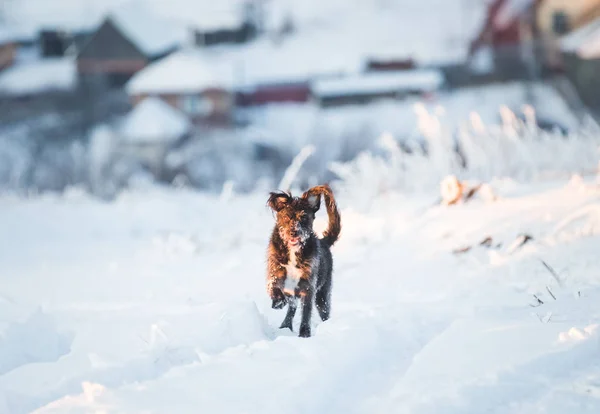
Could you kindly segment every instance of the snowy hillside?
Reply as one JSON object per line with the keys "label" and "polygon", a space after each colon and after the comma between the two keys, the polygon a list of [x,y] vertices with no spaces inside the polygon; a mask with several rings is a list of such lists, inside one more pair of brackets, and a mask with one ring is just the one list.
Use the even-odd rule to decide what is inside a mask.
{"label": "snowy hillside", "polygon": [[[490,182],[499,199],[448,207],[434,206],[435,194],[407,197],[389,193],[371,199],[368,207],[345,191],[338,191],[344,226],[342,237],[334,249],[335,264],[332,320],[315,324],[314,337],[307,340],[277,329],[284,312],[272,310],[264,288],[265,248],[272,222],[265,195],[211,197],[182,190],[151,189],[143,193],[125,193],[113,204],[103,204],[78,193],[28,200],[2,197],[0,271],[0,413],[194,413],[201,412],[241,413],[319,412],[342,413],[404,412],[409,413],[596,413],[600,408],[599,308],[598,239],[600,185],[576,179],[528,186],[507,180]],[[519,234],[528,233],[534,239],[519,247]],[[469,252],[454,255],[451,251],[473,245]],[[491,248],[478,244],[491,236]]]}

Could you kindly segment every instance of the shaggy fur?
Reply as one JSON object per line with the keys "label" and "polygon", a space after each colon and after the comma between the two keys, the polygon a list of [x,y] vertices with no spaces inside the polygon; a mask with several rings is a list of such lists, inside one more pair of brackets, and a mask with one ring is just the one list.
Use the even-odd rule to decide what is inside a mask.
{"label": "shaggy fur", "polygon": [[[281,327],[293,330],[292,323],[296,312],[298,299],[302,302],[302,317],[299,334],[300,337],[311,337],[310,322],[313,302],[315,305],[323,322],[330,317],[333,261],[330,248],[338,240],[341,229],[341,220],[331,187],[325,185],[312,187],[300,197],[294,197],[289,193],[271,193],[267,204],[276,214],[276,224],[272,233],[268,249],[268,267],[267,290],[272,300],[272,308],[281,309],[287,304],[288,310]],[[329,222],[328,227],[321,238],[317,237],[313,230],[313,221],[321,203],[321,196],[324,196]]]}

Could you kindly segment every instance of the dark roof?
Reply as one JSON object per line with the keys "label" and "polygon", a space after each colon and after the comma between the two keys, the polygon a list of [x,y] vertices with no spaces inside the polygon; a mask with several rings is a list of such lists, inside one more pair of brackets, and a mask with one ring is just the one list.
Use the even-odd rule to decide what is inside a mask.
{"label": "dark roof", "polygon": [[127,6],[119,9],[109,14],[91,37],[80,53],[80,57],[109,58],[118,58],[139,57],[152,58],[163,55],[177,48],[184,41],[185,30],[169,21],[142,10]]}

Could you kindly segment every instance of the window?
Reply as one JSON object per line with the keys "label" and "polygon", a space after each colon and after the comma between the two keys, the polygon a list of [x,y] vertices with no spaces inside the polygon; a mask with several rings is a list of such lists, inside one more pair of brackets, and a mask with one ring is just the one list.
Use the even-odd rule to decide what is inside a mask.
{"label": "window", "polygon": [[558,11],[553,14],[552,24],[552,28],[555,34],[562,35],[569,31],[569,19],[567,14],[563,11]]}
{"label": "window", "polygon": [[211,101],[205,97],[194,95],[188,95],[181,98],[181,107],[185,113],[191,116],[205,116],[210,115],[213,111],[213,105]]}

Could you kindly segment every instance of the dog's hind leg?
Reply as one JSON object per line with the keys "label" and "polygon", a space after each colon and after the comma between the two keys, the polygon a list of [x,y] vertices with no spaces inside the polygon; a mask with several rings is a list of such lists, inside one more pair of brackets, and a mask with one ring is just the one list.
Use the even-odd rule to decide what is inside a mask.
{"label": "dog's hind leg", "polygon": [[325,321],[329,319],[331,310],[331,280],[326,283],[317,291],[315,301],[316,307],[322,320]]}
{"label": "dog's hind leg", "polygon": [[288,309],[285,318],[280,327],[280,329],[282,329],[289,328],[291,332],[292,330],[293,332],[293,320],[296,312],[297,306],[297,299],[294,297],[289,297],[288,300]]}

